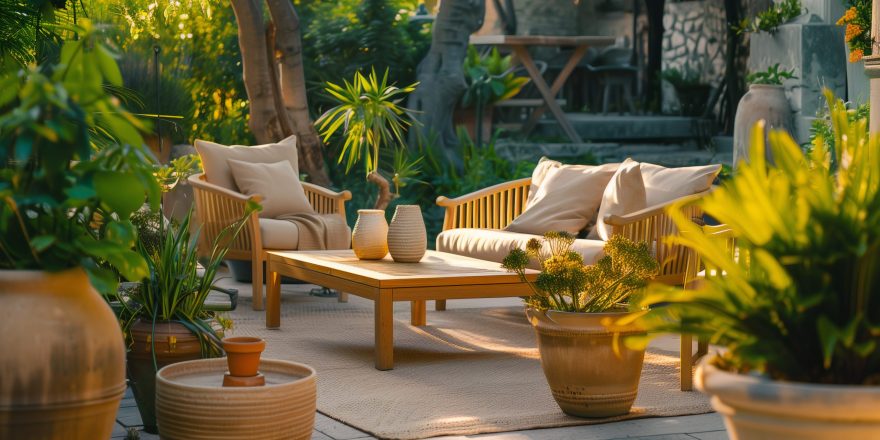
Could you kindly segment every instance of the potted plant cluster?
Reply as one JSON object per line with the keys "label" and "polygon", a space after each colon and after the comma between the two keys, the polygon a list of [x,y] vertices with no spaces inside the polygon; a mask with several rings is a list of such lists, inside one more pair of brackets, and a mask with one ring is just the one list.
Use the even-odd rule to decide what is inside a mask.
{"label": "potted plant cluster", "polygon": [[460,108],[454,113],[455,125],[463,125],[472,139],[478,146],[492,137],[493,104],[506,100],[516,96],[529,81],[528,77],[515,75],[511,55],[501,56],[496,47],[482,56],[473,45],[468,45],[463,68],[467,88],[460,99]]}
{"label": "potted plant cluster", "polygon": [[[658,266],[645,243],[635,243],[620,235],[611,236],[604,248],[605,255],[595,265],[585,266],[581,254],[570,250],[575,237],[563,232],[546,233],[543,240],[531,239],[525,249],[514,249],[504,260],[501,266],[516,273],[532,288],[533,294],[525,299],[527,317],[536,331],[543,370],[556,402],[566,414],[581,417],[608,417],[628,413],[636,397],[644,356],[644,348],[631,349],[618,343],[620,337],[645,334],[644,330],[635,324],[618,325],[614,323],[629,315],[626,304],[631,295],[645,286],[648,280],[658,273]],[[524,272],[533,258],[540,262],[541,271],[534,283],[528,281]]]}
{"label": "potted plant cluster", "polygon": [[721,275],[706,279],[693,290],[684,292],[674,287],[652,286],[632,306],[651,309],[637,321],[652,331],[680,331],[701,335],[726,350],[702,363],[696,374],[697,388],[713,396],[712,404],[724,417],[732,439],[799,438],[880,438],[880,277],[880,137],[869,136],[866,121],[850,123],[843,103],[827,94],[834,131],[830,149],[821,138],[814,141],[812,151],[805,155],[789,135],[778,130],[769,134],[769,146],[775,161],[772,165],[763,160],[765,147],[763,127],[756,127],[751,140],[752,162],[742,165],[733,178],[699,203],[707,214],[724,224],[737,242],[733,248],[689,221],[676,209],[669,210],[683,234],[674,241],[694,249],[701,258],[707,271]]}
{"label": "potted plant cluster", "polygon": [[62,44],[59,64],[47,64],[0,77],[0,230],[0,307],[5,313],[0,325],[3,371],[0,375],[0,438],[83,439],[110,438],[118,406],[125,389],[125,348],[123,335],[111,310],[98,292],[109,294],[117,288],[117,273],[137,281],[150,273],[143,256],[133,251],[137,230],[127,218],[148,199],[151,209],[158,209],[160,191],[152,174],[152,162],[140,136],[141,123],[106,92],[105,85],[121,86],[121,74],[108,48],[101,44],[88,21],[82,19],[76,27],[65,28],[80,35]]}
{"label": "potted plant cluster", "polygon": [[784,130],[793,133],[792,110],[784,91],[783,82],[789,79],[797,79],[793,70],[781,69],[778,63],[762,71],[754,72],[748,75],[746,80],[749,85],[749,90],[740,100],[737,106],[734,124],[734,164],[738,164],[742,160],[748,161],[750,131],[757,121],[764,120],[769,128]]}

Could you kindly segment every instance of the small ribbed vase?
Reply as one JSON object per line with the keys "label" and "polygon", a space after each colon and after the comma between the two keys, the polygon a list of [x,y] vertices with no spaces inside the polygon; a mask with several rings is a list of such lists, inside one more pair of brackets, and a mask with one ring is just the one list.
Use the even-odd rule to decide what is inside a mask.
{"label": "small ribbed vase", "polygon": [[352,248],[358,258],[366,260],[376,260],[384,258],[388,252],[388,235],[389,227],[386,221],[384,210],[366,209],[358,210],[358,218],[352,232]]}
{"label": "small ribbed vase", "polygon": [[420,261],[426,252],[427,244],[427,239],[425,225],[419,205],[398,205],[390,225],[388,235],[388,248],[394,261],[406,263],[416,263]]}

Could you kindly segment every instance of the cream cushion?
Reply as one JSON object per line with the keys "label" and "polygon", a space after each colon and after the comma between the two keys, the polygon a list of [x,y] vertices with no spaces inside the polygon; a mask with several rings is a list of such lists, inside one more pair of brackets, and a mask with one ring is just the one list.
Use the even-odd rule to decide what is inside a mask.
{"label": "cream cushion", "polygon": [[678,198],[702,192],[708,190],[721,169],[720,164],[701,166],[669,168],[647,163],[641,163],[641,172],[646,192],[648,206],[654,206],[666,203]]}
{"label": "cream cushion", "polygon": [[268,218],[259,218],[259,224],[260,228],[262,245],[264,249],[277,249],[290,250],[298,248],[299,240],[299,231],[297,225],[293,222]]}
{"label": "cream cushion", "polygon": [[[517,248],[524,249],[529,239],[541,237],[535,235],[518,233],[494,229],[460,228],[462,229],[452,229],[441,232],[436,239],[436,250],[499,263],[509,254],[510,250]],[[593,264],[604,255],[603,248],[605,243],[599,240],[577,239],[572,246],[572,250],[581,254],[584,258],[585,264]],[[533,261],[530,267],[538,269],[537,264]],[[545,242],[545,247],[549,246]]]}
{"label": "cream cushion", "polygon": [[545,157],[542,157],[533,171],[530,183],[530,187],[526,207],[530,205],[550,169],[562,166],[562,163]]}
{"label": "cream cushion", "polygon": [[299,174],[295,135],[291,136],[276,143],[253,146],[242,146],[238,145],[228,146],[202,140],[195,140],[195,147],[201,159],[206,180],[210,183],[233,191],[238,190],[227,161],[229,159],[244,161],[252,163],[273,163],[285,160],[289,161],[295,175]]}
{"label": "cream cushion", "polygon": [[607,240],[611,237],[612,228],[604,223],[605,215],[623,215],[632,213],[647,208],[646,191],[641,172],[641,164],[628,158],[620,165],[607,185],[601,199],[596,226],[587,237],[596,239]]}
{"label": "cream cushion", "polygon": [[263,208],[258,216],[266,218],[275,218],[285,214],[308,213],[314,212],[305,195],[302,185],[288,160],[272,163],[254,163],[228,159],[228,164],[240,193],[251,196],[258,195],[262,196],[261,204]]}
{"label": "cream cushion", "polygon": [[512,221],[505,229],[512,232],[539,235],[552,231],[563,231],[576,234],[587,226],[598,210],[601,199],[601,189],[605,187],[617,168],[616,163],[599,166],[568,165],[553,167],[548,170],[534,196],[522,214]]}

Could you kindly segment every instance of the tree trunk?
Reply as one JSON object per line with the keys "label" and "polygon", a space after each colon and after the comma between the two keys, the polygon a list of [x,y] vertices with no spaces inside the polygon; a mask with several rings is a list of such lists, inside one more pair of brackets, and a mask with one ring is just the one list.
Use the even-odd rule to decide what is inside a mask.
{"label": "tree trunk", "polygon": [[415,114],[420,123],[411,130],[410,141],[414,144],[418,135],[434,142],[456,166],[461,167],[461,158],[457,153],[458,141],[452,121],[452,115],[461,95],[467,87],[462,67],[470,35],[481,27],[485,10],[485,0],[444,0],[441,4],[439,13],[433,27],[432,43],[428,53],[418,66],[417,75],[419,85],[409,98],[408,108],[415,110]]}
{"label": "tree trunk", "polygon": [[270,64],[267,55],[265,27],[260,3],[256,0],[230,0],[238,23],[238,36],[242,58],[243,72],[243,78],[250,106],[249,127],[259,143],[272,143],[284,138],[284,134],[277,118],[272,87],[274,79],[274,73],[270,68]]}
{"label": "tree trunk", "polygon": [[378,193],[378,197],[373,209],[385,210],[393,199],[395,195],[390,192],[390,184],[387,179],[382,176],[377,170],[367,175],[367,180],[377,186]]}
{"label": "tree trunk", "polygon": [[331,182],[325,170],[322,152],[322,143],[309,114],[304,72],[302,62],[302,44],[300,32],[300,22],[291,0],[266,0],[270,13],[277,28],[275,43],[280,65],[279,81],[281,86],[281,96],[286,112],[292,121],[297,140],[300,168],[308,173],[313,183],[323,186],[329,186]]}
{"label": "tree trunk", "polygon": [[725,8],[727,31],[727,36],[725,58],[725,82],[727,94],[727,109],[723,123],[725,133],[733,133],[733,125],[737,107],[742,95],[741,78],[737,64],[738,52],[740,45],[740,37],[732,27],[739,24],[741,19],[741,0],[725,0]]}

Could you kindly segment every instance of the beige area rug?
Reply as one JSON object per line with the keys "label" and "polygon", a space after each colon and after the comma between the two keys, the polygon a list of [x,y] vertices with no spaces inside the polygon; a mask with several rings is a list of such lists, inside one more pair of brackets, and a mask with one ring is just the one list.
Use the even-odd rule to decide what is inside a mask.
{"label": "beige area rug", "polygon": [[521,307],[461,308],[436,313],[429,307],[427,327],[417,328],[409,325],[409,303],[395,303],[395,369],[382,372],[373,368],[373,303],[353,296],[349,303],[339,303],[333,298],[316,298],[293,292],[303,287],[284,286],[281,330],[265,329],[264,313],[252,311],[246,297],[232,315],[235,325],[233,334],[260,336],[268,341],[264,356],[305,363],[314,367],[318,375],[318,411],[381,438],[410,439],[446,435],[462,435],[600,423],[636,418],[689,415],[712,412],[707,398],[698,392],[680,392],[677,355],[654,350],[646,355],[639,394],[632,412],[626,416],[596,420],[573,418],[562,413],[553,399],[542,372],[534,335]]}

